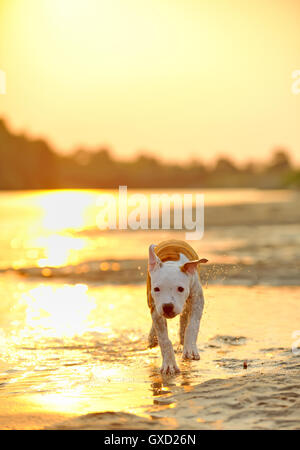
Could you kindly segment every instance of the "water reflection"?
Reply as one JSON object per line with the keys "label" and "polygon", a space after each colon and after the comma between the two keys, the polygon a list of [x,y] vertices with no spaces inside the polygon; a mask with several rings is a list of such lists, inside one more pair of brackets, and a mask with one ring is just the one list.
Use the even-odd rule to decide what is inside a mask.
{"label": "water reflection", "polygon": [[[2,297],[0,322],[3,332],[0,338],[1,351],[0,360],[0,397],[25,396],[32,408],[76,414],[95,411],[122,410],[142,413],[154,402],[157,408],[171,408],[170,396],[176,392],[192,390],[194,385],[209,379],[244,374],[243,363],[247,358],[248,364],[247,372],[275,367],[280,353],[280,359],[290,344],[291,330],[296,329],[300,319],[296,312],[288,321],[282,314],[281,303],[282,296],[287,299],[285,306],[290,312],[298,303],[298,291],[291,288],[250,288],[211,287],[205,291],[206,306],[199,338],[201,361],[182,361],[180,352],[175,354],[182,373],[174,377],[160,376],[161,357],[159,349],[147,350],[147,335],[150,325],[150,316],[146,304],[144,286],[94,286],[83,284],[69,285],[51,281],[38,284],[30,280],[18,283],[14,277],[0,281],[0,293]],[[176,348],[178,333],[178,324],[175,319],[169,325],[170,336]],[[242,300],[243,308],[239,308]]]}
{"label": "water reflection", "polygon": [[84,248],[86,244],[86,240],[83,238],[76,238],[69,236],[65,236],[57,234],[46,237],[45,236],[37,238],[34,243],[34,246],[43,248],[44,257],[37,260],[37,265],[40,267],[47,267],[45,266],[58,267],[70,264],[76,264],[80,259],[78,252]]}
{"label": "water reflection", "polygon": [[85,331],[88,324],[88,319],[91,312],[96,306],[92,297],[88,296],[88,286],[84,284],[78,284],[74,286],[64,285],[65,286],[40,285],[30,290],[26,293],[21,293],[21,301],[25,301],[27,305],[25,323],[26,321],[26,328],[32,329],[34,333],[34,339],[47,336],[64,338],[65,337],[71,337],[77,334],[81,334]]}
{"label": "water reflection", "polygon": [[[99,198],[108,193],[116,195],[118,191],[60,190],[56,191],[0,193],[1,228],[0,267],[6,268],[39,267],[51,266],[56,267],[84,262],[89,259],[134,258],[145,258],[145,250],[150,243],[169,238],[183,239],[186,233],[179,231],[139,231],[134,233],[129,230],[101,231],[97,225],[97,217],[100,211]],[[281,227],[266,228],[261,230],[253,227],[235,228],[234,234],[231,228],[225,227],[221,233],[206,229],[204,238],[201,242],[201,248],[207,258],[222,262],[225,254],[234,261],[232,249],[236,248],[235,254],[241,257],[241,252],[250,239],[259,243],[260,247],[255,249],[255,256],[247,247],[242,255],[251,262],[254,257],[262,258],[266,255],[257,253],[267,248],[266,237],[270,244],[281,242],[286,245],[293,256],[296,252],[295,247],[290,245],[290,241],[283,241]],[[227,191],[210,190],[205,192],[205,205],[249,203],[290,201],[293,194],[288,191],[263,191],[249,190]],[[288,235],[298,236],[297,230],[291,224]],[[149,195],[153,192],[145,190],[145,195]],[[171,189],[165,193],[174,194]],[[258,239],[263,240],[263,247]],[[188,192],[195,193],[195,189]]]}
{"label": "water reflection", "polygon": [[47,230],[54,231],[62,231],[68,229],[79,229],[88,224],[88,209],[94,201],[94,195],[88,191],[72,190],[68,190],[66,191],[57,191],[45,193],[35,200],[43,212],[42,226]]}

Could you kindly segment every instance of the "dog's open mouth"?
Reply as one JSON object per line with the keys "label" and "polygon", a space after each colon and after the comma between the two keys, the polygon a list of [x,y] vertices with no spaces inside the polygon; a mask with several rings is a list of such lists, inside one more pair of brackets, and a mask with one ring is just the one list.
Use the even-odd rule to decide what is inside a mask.
{"label": "dog's open mouth", "polygon": [[171,312],[169,313],[163,313],[163,316],[168,319],[174,318],[177,314],[175,312]]}

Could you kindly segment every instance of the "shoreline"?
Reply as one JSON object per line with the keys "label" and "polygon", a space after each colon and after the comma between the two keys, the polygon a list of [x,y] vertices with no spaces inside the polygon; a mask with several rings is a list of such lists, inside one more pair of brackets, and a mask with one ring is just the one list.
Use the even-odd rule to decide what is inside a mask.
{"label": "shoreline", "polygon": [[[51,279],[54,281],[64,280],[71,284],[95,282],[102,284],[129,285],[134,284],[146,283],[147,265],[147,259],[126,259],[122,260],[112,259],[94,261],[87,261],[74,265],[70,265],[62,267],[54,267],[48,266],[44,267],[6,268],[0,269],[0,275],[16,275],[23,278],[40,280]],[[201,266],[201,281],[203,286],[212,285],[227,285],[254,286],[258,285],[275,286],[299,286],[300,261],[279,263],[278,261],[269,262],[259,261],[255,263],[247,263],[238,261],[235,263],[220,263],[208,264]]]}

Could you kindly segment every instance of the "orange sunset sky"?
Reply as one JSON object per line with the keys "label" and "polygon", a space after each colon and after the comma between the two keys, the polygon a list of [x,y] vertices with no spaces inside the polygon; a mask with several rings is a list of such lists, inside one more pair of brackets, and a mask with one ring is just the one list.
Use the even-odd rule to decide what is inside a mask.
{"label": "orange sunset sky", "polygon": [[7,94],[0,96],[0,117],[5,117],[13,131],[24,131],[35,137],[44,137],[57,149],[63,152],[70,152],[81,146],[93,149],[100,145],[109,146],[118,157],[131,157],[142,149],[169,160],[181,161],[195,156],[209,162],[218,154],[228,154],[238,161],[267,158],[274,147],[283,146],[289,150],[295,161],[300,162],[300,96],[292,93],[292,72],[300,67],[300,0],[26,0],[0,0],[0,69],[6,72]]}

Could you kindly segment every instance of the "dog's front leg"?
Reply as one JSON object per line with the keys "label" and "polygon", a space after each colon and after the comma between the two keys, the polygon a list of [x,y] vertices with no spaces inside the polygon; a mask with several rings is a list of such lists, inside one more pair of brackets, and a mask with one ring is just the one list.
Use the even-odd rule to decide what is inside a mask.
{"label": "dog's front leg", "polygon": [[160,370],[162,374],[168,374],[173,375],[180,372],[176,362],[175,356],[172,344],[168,336],[168,332],[166,319],[158,315],[158,314],[155,310],[152,314],[153,323],[157,334],[158,340],[160,347],[163,360],[161,370]]}
{"label": "dog's front leg", "polygon": [[190,303],[190,310],[188,322],[185,332],[184,338],[183,359],[190,359],[199,360],[200,358],[197,347],[197,339],[199,330],[200,322],[202,315],[204,304],[204,300],[202,290],[200,285],[200,290],[195,294],[191,296]]}
{"label": "dog's front leg", "polygon": [[156,347],[158,344],[158,340],[156,330],[153,322],[152,321],[152,326],[148,336],[148,347],[151,348]]}

